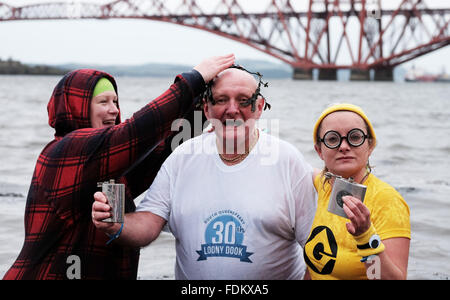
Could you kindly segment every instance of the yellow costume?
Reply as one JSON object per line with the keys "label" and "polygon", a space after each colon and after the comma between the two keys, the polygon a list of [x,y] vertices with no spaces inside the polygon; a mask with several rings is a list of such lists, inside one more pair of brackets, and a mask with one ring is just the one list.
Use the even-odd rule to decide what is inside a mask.
{"label": "yellow costume", "polygon": [[[318,205],[310,236],[304,248],[304,256],[312,279],[367,279],[365,266],[357,252],[356,239],[347,231],[345,223],[351,222],[348,219],[338,216],[327,211],[329,199],[332,187],[328,182],[323,185],[323,178],[319,175],[314,179],[314,184],[318,193]],[[391,238],[405,237],[410,239],[410,212],[408,206],[402,197],[393,187],[377,178],[374,174],[369,174],[363,184],[367,186],[364,202],[371,214],[371,221],[382,241]]]}

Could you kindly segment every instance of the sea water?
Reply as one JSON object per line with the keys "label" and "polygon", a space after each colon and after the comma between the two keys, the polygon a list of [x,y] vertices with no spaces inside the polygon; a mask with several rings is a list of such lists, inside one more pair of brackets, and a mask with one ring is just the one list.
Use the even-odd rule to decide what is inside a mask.
{"label": "sea water", "polygon": [[[370,161],[375,175],[395,187],[402,195],[410,207],[412,234],[408,270],[408,279],[448,279],[450,275],[450,199],[450,84],[439,83],[297,81],[287,79],[269,80],[269,88],[263,88],[262,92],[272,106],[272,110],[263,112],[262,119],[278,121],[278,126],[267,130],[294,145],[302,152],[308,162],[315,167],[322,168],[323,164],[314,151],[312,135],[313,125],[321,111],[331,103],[348,102],[361,106],[372,122],[377,135],[378,144],[371,156]],[[55,76],[0,76],[0,279],[12,264],[22,247],[24,235],[24,224],[23,217],[26,197],[37,157],[42,149],[53,138],[54,130],[48,126],[47,104],[53,89],[61,77]],[[162,93],[173,82],[173,78],[147,78],[117,77],[122,115],[122,121],[130,117],[132,113]],[[174,279],[175,243],[170,233],[163,232],[157,240],[142,250],[138,274],[140,279]]]}

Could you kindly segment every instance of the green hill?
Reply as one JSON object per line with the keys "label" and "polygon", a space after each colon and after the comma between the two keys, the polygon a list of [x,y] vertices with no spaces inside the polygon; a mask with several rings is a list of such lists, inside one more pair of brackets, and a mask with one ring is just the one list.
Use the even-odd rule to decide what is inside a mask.
{"label": "green hill", "polygon": [[11,59],[5,60],[0,59],[0,74],[24,75],[61,75],[65,74],[69,70],[53,66],[43,65],[32,65],[24,64],[20,62]]}

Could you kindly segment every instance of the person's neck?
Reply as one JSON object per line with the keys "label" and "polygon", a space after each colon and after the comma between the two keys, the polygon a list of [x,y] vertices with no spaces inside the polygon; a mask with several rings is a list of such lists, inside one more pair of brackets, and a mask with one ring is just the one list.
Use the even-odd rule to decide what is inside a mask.
{"label": "person's neck", "polygon": [[366,179],[367,179],[371,172],[366,168],[364,168],[354,175],[333,173],[334,172],[328,171],[327,171],[323,174],[330,185],[333,185],[336,177],[340,177],[355,183],[362,184],[363,184]]}
{"label": "person's neck", "polygon": [[239,163],[243,161],[249,154],[252,150],[256,144],[259,138],[259,131],[255,128],[251,134],[250,134],[248,139],[245,139],[242,143],[234,145],[229,148],[226,147],[227,143],[222,140],[216,139],[216,143],[219,153],[221,160],[227,165],[234,165]]}
{"label": "person's neck", "polygon": [[352,178],[353,182],[361,184],[365,181],[370,173],[371,172],[368,172],[366,168],[364,168],[355,174],[351,175],[341,176],[345,178],[345,179],[349,179]]}
{"label": "person's neck", "polygon": [[354,181],[355,182],[361,184],[366,180],[370,173],[365,167],[363,170],[362,170],[352,177]]}

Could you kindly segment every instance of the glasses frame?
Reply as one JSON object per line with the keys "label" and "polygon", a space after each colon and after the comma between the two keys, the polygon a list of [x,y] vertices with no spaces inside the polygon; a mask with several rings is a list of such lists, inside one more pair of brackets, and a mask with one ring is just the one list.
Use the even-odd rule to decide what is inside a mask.
{"label": "glasses frame", "polygon": [[[370,137],[366,134],[365,134],[363,130],[358,128],[353,128],[347,132],[346,136],[341,136],[338,132],[333,130],[327,131],[324,135],[320,140],[327,148],[331,149],[335,149],[340,147],[342,143],[343,139],[345,139],[350,146],[354,147],[358,147],[364,144],[365,140],[369,138]],[[340,138],[339,142],[336,146],[330,147],[325,141],[325,137],[330,133],[336,133],[339,137]],[[349,141],[348,136],[355,131],[357,132],[361,132],[363,136],[363,138],[362,142],[358,144],[354,144]]]}

